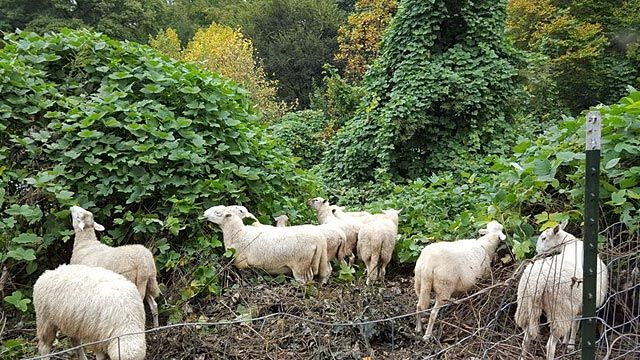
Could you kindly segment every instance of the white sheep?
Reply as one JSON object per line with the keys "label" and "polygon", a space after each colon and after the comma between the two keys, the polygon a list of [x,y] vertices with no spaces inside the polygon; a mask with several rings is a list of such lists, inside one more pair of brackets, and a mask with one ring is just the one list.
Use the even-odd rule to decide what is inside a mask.
{"label": "white sheep", "polygon": [[326,241],[322,233],[310,231],[301,231],[295,227],[286,227],[280,228],[269,226],[245,226],[235,210],[221,205],[212,207],[206,210],[204,214],[205,218],[221,227],[225,249],[233,248],[237,252],[233,263],[240,269],[252,267],[260,268],[271,274],[292,274],[296,280],[305,283],[312,280],[315,274],[319,275],[321,284],[326,283],[331,271],[328,266]]}
{"label": "white sheep", "polygon": [[[135,285],[122,276],[104,268],[81,265],[61,265],[54,270],[47,270],[37,280],[33,289],[33,303],[35,309],[39,354],[48,355],[58,330],[71,338],[73,346],[99,341],[126,334],[131,334],[93,345],[96,352],[96,360],[104,359],[106,353],[112,360],[141,360],[145,358],[146,350],[144,329],[145,321],[144,306]],[[81,359],[87,360],[82,347],[79,352]]]}
{"label": "white sheep", "polygon": [[279,216],[274,218],[274,219],[276,222],[276,227],[284,227],[288,226],[289,222],[289,219],[287,215],[284,214]]}
{"label": "white sheep", "polygon": [[[560,338],[564,336],[564,343],[573,350],[579,323],[578,317],[582,312],[583,242],[564,230],[565,222],[542,232],[538,239],[536,250],[538,254],[548,254],[559,253],[550,257],[537,260],[525,268],[518,285],[517,308],[515,316],[516,323],[525,331],[522,356],[527,354],[529,343],[538,336],[540,314],[544,311],[549,322],[551,331],[546,347],[547,359],[554,359],[556,346]],[[608,274],[606,266],[598,257],[597,261],[596,300],[596,306],[601,306],[605,299],[608,283]]]}
{"label": "white sheep", "polygon": [[[361,214],[351,220],[362,222],[358,233],[357,248],[358,257],[364,262],[367,270],[367,277],[366,284],[368,285],[378,280],[384,280],[386,272],[386,267],[391,260],[397,237],[398,231],[398,223],[400,211],[393,209],[387,209],[381,214]],[[344,220],[351,216],[344,212],[339,207],[332,210],[334,215],[339,219]]]}
{"label": "white sheep", "polygon": [[[418,297],[417,312],[425,311],[429,306],[431,290],[435,291],[436,297],[435,306],[432,308],[427,328],[423,337],[424,340],[428,340],[432,334],[434,324],[441,306],[450,300],[452,294],[470,290],[478,280],[489,272],[492,258],[500,241],[506,238],[501,224],[496,221],[490,221],[485,229],[480,229],[479,233],[483,236],[477,239],[466,239],[449,242],[438,242],[427,245],[422,251],[416,263],[414,283],[415,292]],[[418,312],[416,320],[416,332],[422,333],[422,317]]]}
{"label": "white sheep", "polygon": [[337,218],[334,213],[335,208],[326,200],[320,197],[317,197],[309,200],[308,205],[316,211],[318,220],[320,224],[328,224],[337,226],[345,233],[346,239],[343,253],[345,257],[349,257],[349,263],[353,264],[354,261],[358,238],[358,233],[362,224],[362,222],[350,217],[343,219]]}
{"label": "white sheep", "polygon": [[[343,260],[345,256],[345,248],[346,236],[343,230],[335,224],[330,224],[314,225],[309,224],[305,225],[290,226],[290,231],[299,231],[306,232],[310,231],[315,232],[320,232],[325,238],[327,245],[327,256],[329,263],[329,267],[331,268],[330,262],[334,259]],[[255,216],[246,209],[246,207],[239,205],[226,206],[236,213],[241,219],[249,219],[252,221],[251,226],[262,227],[273,227],[270,225],[261,224]],[[288,221],[287,215],[281,215],[275,220],[282,222],[285,217]],[[276,227],[287,227],[285,226],[280,226],[276,225]]]}
{"label": "white sheep", "polygon": [[156,268],[152,253],[145,247],[141,245],[127,245],[116,247],[109,246],[98,241],[94,230],[103,231],[104,227],[95,221],[92,213],[78,206],[71,206],[72,221],[75,234],[74,246],[70,263],[102,267],[122,275],[135,284],[141,297],[149,305],[153,320],[154,327],[158,327],[158,309],[155,299],[160,293],[156,277]]}

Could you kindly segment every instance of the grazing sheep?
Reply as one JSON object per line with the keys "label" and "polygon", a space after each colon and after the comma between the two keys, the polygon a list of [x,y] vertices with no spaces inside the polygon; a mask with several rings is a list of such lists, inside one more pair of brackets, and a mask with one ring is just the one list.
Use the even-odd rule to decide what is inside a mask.
{"label": "grazing sheep", "polygon": [[[386,272],[386,267],[391,260],[397,237],[399,216],[400,211],[393,209],[387,209],[381,214],[371,214],[358,216],[352,220],[362,222],[358,233],[357,248],[358,257],[364,262],[367,269],[367,277],[366,284],[368,285],[378,280],[384,280]],[[337,218],[343,220],[347,219],[350,215],[343,212],[341,208],[333,208],[333,213]]]}
{"label": "grazing sheep", "polygon": [[[330,261],[334,259],[343,260],[345,256],[345,248],[346,236],[340,227],[334,224],[313,225],[309,224],[307,225],[299,225],[290,227],[290,231],[301,231],[305,232],[310,231],[317,232],[321,232],[327,243],[327,255],[330,269],[331,267]],[[273,227],[270,225],[264,225],[260,223],[254,215],[249,212],[244,206],[236,205],[226,207],[237,214],[240,218],[253,220],[250,226],[263,227]],[[282,217],[289,218],[285,215],[282,215],[275,219],[282,222]],[[275,227],[285,227],[287,226],[277,226]]]}
{"label": "grazing sheep", "polygon": [[160,292],[156,278],[156,268],[152,253],[142,245],[128,245],[113,247],[100,243],[97,239],[95,231],[103,231],[104,227],[95,221],[92,213],[78,206],[71,206],[71,213],[75,237],[73,251],[70,263],[102,267],[122,275],[136,285],[142,299],[146,301],[149,306],[153,319],[153,326],[158,328],[158,311],[157,304],[154,298],[158,296]]}
{"label": "grazing sheep", "polygon": [[[104,359],[105,353],[113,360],[141,360],[145,358],[146,350],[144,327],[145,322],[144,305],[135,285],[122,276],[104,268],[81,265],[61,265],[54,270],[47,270],[37,280],[33,289],[33,300],[36,316],[38,347],[40,355],[48,355],[58,330],[72,339],[73,346],[107,339],[121,335],[135,333],[93,345],[97,359]],[[82,347],[79,352],[81,359],[87,360]]]}
{"label": "grazing sheep", "polygon": [[251,226],[244,226],[241,218],[234,209],[223,206],[214,206],[205,211],[204,216],[210,221],[220,226],[222,230],[225,249],[234,248],[236,252],[234,262],[237,267],[241,269],[252,267],[260,268],[272,274],[292,274],[296,280],[305,283],[312,280],[315,274],[319,275],[321,284],[326,283],[331,271],[327,265],[327,244],[323,235],[315,231],[301,231],[295,227],[288,227],[280,228],[268,226],[259,227]]}
{"label": "grazing sheep", "polygon": [[289,220],[288,216],[283,214],[275,218],[276,223],[276,227],[284,227],[288,226],[289,222]]}
{"label": "grazing sheep", "polygon": [[[482,236],[478,239],[465,239],[452,242],[438,242],[427,245],[422,251],[416,263],[414,284],[415,292],[418,297],[417,308],[418,312],[426,310],[430,302],[430,294],[433,289],[436,295],[436,302],[431,312],[428,325],[423,338],[427,340],[431,337],[434,324],[441,306],[448,301],[453,293],[469,291],[477,281],[489,271],[492,257],[500,241],[506,238],[501,224],[496,221],[490,221],[485,229],[480,229],[479,232]],[[416,328],[417,333],[422,333],[422,324],[421,315],[417,313]]]}
{"label": "grazing sheep", "polygon": [[[562,336],[569,349],[573,349],[579,324],[577,318],[582,312],[583,242],[571,234],[564,231],[566,222],[542,232],[538,239],[536,250],[539,254],[559,253],[550,257],[539,259],[525,268],[518,285],[517,308],[515,316],[516,323],[525,331],[522,358],[527,354],[529,343],[538,336],[540,314],[544,311],[549,322],[551,330],[546,347],[547,359],[554,359],[557,342]],[[598,257],[597,262],[596,297],[596,306],[601,306],[605,299],[608,283],[608,272],[605,264]]]}
{"label": "grazing sheep", "polygon": [[328,201],[320,197],[317,197],[309,200],[308,205],[316,211],[319,223],[322,224],[329,224],[337,226],[346,234],[346,240],[344,248],[344,256],[349,258],[349,264],[352,265],[355,259],[355,253],[357,245],[358,233],[362,224],[362,222],[349,217],[342,219],[337,218],[334,213],[335,208],[330,205]]}

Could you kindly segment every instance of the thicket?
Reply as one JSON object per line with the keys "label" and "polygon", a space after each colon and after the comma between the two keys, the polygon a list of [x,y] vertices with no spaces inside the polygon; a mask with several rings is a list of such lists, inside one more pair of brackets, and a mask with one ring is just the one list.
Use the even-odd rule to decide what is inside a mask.
{"label": "thicket", "polygon": [[[474,234],[478,222],[496,219],[504,223],[509,235],[507,243],[518,259],[532,254],[535,247],[535,240],[540,231],[567,219],[571,220],[572,232],[580,235],[584,204],[585,116],[565,118],[539,136],[522,137],[509,156],[488,155],[468,171],[445,172],[410,181],[408,185],[397,185],[387,180],[377,184],[377,191],[385,194],[366,206],[373,210],[390,207],[403,208],[400,230],[401,236],[396,249],[399,261],[415,261],[421,248],[428,243],[441,240],[449,240]],[[620,221],[631,231],[636,231],[640,226],[640,91],[633,90],[616,104],[594,108],[602,113],[602,141],[600,179],[601,229]],[[356,203],[361,193],[355,192],[342,197],[345,203]]]}
{"label": "thicket", "polygon": [[372,65],[364,80],[365,96],[355,116],[335,136],[328,149],[326,162],[331,182],[349,187],[375,179],[375,170],[392,174],[394,181],[421,176],[430,172],[464,165],[457,162],[461,153],[481,154],[501,143],[497,139],[511,124],[512,101],[516,93],[516,70],[513,56],[503,38],[506,12],[506,1],[449,1],[429,2],[408,0],[400,2],[397,13],[386,32],[380,50],[381,55]]}
{"label": "thicket", "polygon": [[[245,90],[233,82],[195,66],[171,59],[146,46],[128,42],[121,42],[87,31],[64,30],[42,36],[26,32],[6,35],[0,57],[0,265],[8,269],[14,284],[25,286],[4,299],[3,308],[8,302],[27,311],[30,285],[38,273],[69,260],[73,236],[68,209],[70,205],[79,205],[93,211],[96,217],[107,229],[101,240],[109,244],[143,243],[152,248],[160,271],[165,276],[178,266],[189,281],[172,284],[182,290],[182,301],[195,295],[215,293],[219,290],[216,271],[223,255],[221,240],[199,219],[204,209],[215,204],[243,203],[259,214],[272,214],[305,207],[304,201],[317,191],[311,178],[296,167],[288,150],[280,145],[260,123]],[[173,281],[169,275],[164,283]]]}

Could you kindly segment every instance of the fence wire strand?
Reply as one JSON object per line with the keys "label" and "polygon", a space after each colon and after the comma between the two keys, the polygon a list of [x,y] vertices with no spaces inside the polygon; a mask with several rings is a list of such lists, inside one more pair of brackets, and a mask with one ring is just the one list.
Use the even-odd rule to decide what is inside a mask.
{"label": "fence wire strand", "polygon": [[[304,311],[294,306],[288,311],[277,311],[258,316],[228,320],[178,323],[148,329],[143,332],[124,334],[97,342],[83,344],[46,355],[53,358],[60,357],[85,347],[117,339],[128,335],[148,334],[185,328],[198,329],[240,325],[247,325],[236,330],[239,337],[252,339],[254,343],[263,342],[263,358],[279,358],[276,351],[284,349],[303,331],[307,347],[323,345],[330,354],[340,354],[361,343],[371,358],[385,358],[385,345],[392,355],[408,345],[415,355],[418,347],[427,348],[427,344],[411,329],[416,315],[430,314],[433,308],[418,312],[406,311],[398,315],[387,316],[375,319],[340,321],[328,321],[310,317],[311,309],[304,316],[296,314]],[[436,340],[429,344],[430,351],[420,353],[420,358],[435,359],[512,359],[520,355],[524,333],[514,322],[517,285],[526,266],[542,257],[536,257],[500,271],[494,270],[489,284],[481,284],[480,290],[449,302],[440,307],[447,312],[441,314],[434,329]],[[606,360],[640,358],[640,233],[628,234],[621,224],[614,224],[601,232],[608,238],[600,252],[600,256],[607,266],[609,274],[609,286],[606,299],[593,318],[598,323],[597,357]],[[540,323],[540,336],[532,342],[531,353],[538,357],[544,355],[544,345],[549,335],[549,320]],[[344,334],[337,328],[354,328],[361,339],[355,346],[347,340],[339,341],[326,341],[321,338],[333,333]],[[580,348],[578,343],[572,351],[559,343],[556,353],[556,359],[579,359]],[[377,326],[388,323],[389,336],[370,336]],[[299,354],[297,358],[324,358],[328,353],[318,350],[314,353]],[[280,339],[274,339],[268,331],[281,327]],[[361,317],[378,304],[362,305]],[[531,279],[533,285],[543,287],[547,279]],[[580,283],[582,274],[577,274],[571,280],[571,287]],[[550,276],[555,279],[561,270],[559,266]],[[211,341],[213,337],[205,335],[201,342]],[[28,358],[32,360],[43,359],[45,355]],[[405,297],[415,296],[410,288]],[[349,306],[348,302],[331,306]],[[229,305],[223,304],[229,311],[235,314]],[[276,355],[270,355],[275,345]],[[561,282],[556,282],[555,287],[561,286]],[[220,350],[226,354],[227,348]],[[353,299],[358,295],[350,294]]]}

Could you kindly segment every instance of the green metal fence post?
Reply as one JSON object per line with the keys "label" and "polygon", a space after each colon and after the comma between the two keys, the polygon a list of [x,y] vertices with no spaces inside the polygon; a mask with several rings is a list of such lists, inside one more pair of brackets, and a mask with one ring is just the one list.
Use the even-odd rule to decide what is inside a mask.
{"label": "green metal fence post", "polygon": [[596,299],[597,244],[598,233],[599,187],[600,154],[601,142],[601,114],[595,111],[587,113],[586,120],[586,165],[585,188],[584,229],[584,243],[583,294],[583,300],[582,315],[587,319],[582,321],[581,348],[581,360],[595,360],[596,323],[595,318],[596,307],[595,303]]}

